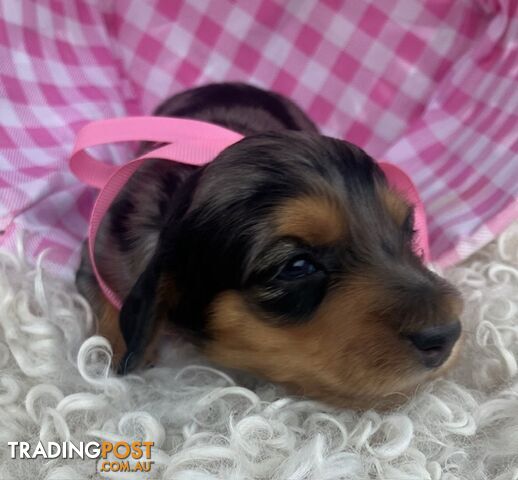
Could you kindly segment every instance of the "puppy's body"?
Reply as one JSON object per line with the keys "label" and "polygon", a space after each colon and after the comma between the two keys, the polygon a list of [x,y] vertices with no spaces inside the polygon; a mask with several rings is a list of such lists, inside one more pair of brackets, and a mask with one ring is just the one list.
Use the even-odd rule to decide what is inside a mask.
{"label": "puppy's body", "polygon": [[[370,157],[353,145],[319,135],[313,123],[288,99],[245,85],[223,84],[197,88],[174,97],[160,107],[156,114],[209,121],[240,132],[247,137],[224,151],[208,166],[196,168],[160,160],[150,161],[133,176],[111,207],[101,225],[95,249],[98,268],[107,282],[125,301],[120,317],[120,331],[116,312],[107,303],[97,285],[86,253],[77,276],[78,289],[90,300],[100,320],[100,332],[112,340],[117,361],[122,360],[122,370],[131,369],[152,356],[153,339],[162,328],[172,328],[194,343],[208,356],[226,366],[243,368],[292,386],[298,391],[342,405],[369,406],[391,392],[408,390],[439,372],[458,336],[459,301],[455,290],[427,270],[412,250],[412,209],[387,186],[383,173]],[[421,332],[432,329],[441,340],[423,345]]]}
{"label": "puppy's body", "polygon": [[[148,162],[134,174],[112,205],[100,226],[95,247],[95,255],[99,271],[105,280],[123,299],[127,297],[136,280],[148,264],[157,245],[159,234],[165,224],[169,210],[182,202],[180,196],[188,194],[179,188],[197,168],[183,164],[173,164],[169,161],[157,159]],[[245,84],[214,84],[180,93],[161,104],[154,114],[161,116],[196,119],[223,126],[246,136],[264,132],[288,130],[317,132],[315,125],[297,106],[284,97]],[[105,298],[97,283],[88,254],[88,250],[85,245],[76,279],[78,288],[91,304],[98,319],[100,333],[112,341],[115,364],[120,360],[126,348],[119,329],[118,313]],[[151,148],[154,144],[144,143],[140,149],[141,153]],[[147,358],[154,357],[151,348]]]}

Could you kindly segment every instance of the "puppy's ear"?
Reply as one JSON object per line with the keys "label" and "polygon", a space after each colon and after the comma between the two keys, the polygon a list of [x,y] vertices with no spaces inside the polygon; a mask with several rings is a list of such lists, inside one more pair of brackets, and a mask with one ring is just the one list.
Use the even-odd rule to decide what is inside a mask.
{"label": "puppy's ear", "polygon": [[127,350],[118,368],[118,373],[125,374],[133,370],[143,363],[145,352],[157,332],[161,318],[164,312],[159,290],[162,277],[162,272],[158,255],[155,255],[136,282],[124,302],[119,317],[119,326],[126,344]]}

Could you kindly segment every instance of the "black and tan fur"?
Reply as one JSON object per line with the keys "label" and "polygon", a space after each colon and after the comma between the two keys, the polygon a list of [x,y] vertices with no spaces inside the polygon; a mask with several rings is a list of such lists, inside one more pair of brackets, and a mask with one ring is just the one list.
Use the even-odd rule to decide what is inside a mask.
{"label": "black and tan fur", "polygon": [[[211,164],[197,168],[154,159],[139,170],[121,192],[102,223],[95,250],[98,267],[106,280],[125,300],[119,317],[100,292],[85,253],[77,278],[78,287],[91,303],[100,321],[100,333],[111,339],[120,371],[125,372],[152,360],[155,341],[161,333],[171,329],[195,344],[208,357],[224,366],[244,369],[290,386],[294,391],[341,405],[363,408],[387,403],[391,393],[407,392],[446,369],[454,355],[449,355],[458,337],[461,302],[457,292],[442,279],[430,272],[413,252],[412,207],[390,189],[380,168],[365,152],[350,143],[322,136],[301,110],[284,97],[242,84],[217,84],[190,90],[169,99],[157,110],[158,115],[200,119],[227,127],[246,135],[244,139],[223,151]],[[430,332],[442,340],[423,345],[420,333]]]}

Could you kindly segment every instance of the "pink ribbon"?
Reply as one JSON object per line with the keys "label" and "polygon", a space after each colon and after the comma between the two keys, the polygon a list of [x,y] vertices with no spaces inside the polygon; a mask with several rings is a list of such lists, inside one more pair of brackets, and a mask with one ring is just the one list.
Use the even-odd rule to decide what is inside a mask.
{"label": "pink ribbon", "polygon": [[[177,118],[151,117],[134,117],[116,118],[92,122],[83,127],[79,133],[69,163],[71,171],[83,182],[100,190],[91,214],[88,235],[88,243],[89,255],[96,278],[105,296],[119,310],[123,304],[120,298],[103,279],[98,270],[94,256],[94,244],[100,224],[114,199],[134,172],[149,158],[158,158],[186,164],[199,166],[209,163],[223,150],[243,138],[240,134],[219,126],[201,121]],[[379,164],[386,176],[390,185],[401,193],[415,208],[416,249],[425,262],[429,262],[430,256],[425,211],[415,186],[407,175],[395,165],[381,162]],[[91,156],[85,149],[99,145],[127,141],[149,141],[165,144],[121,166],[110,165]]]}

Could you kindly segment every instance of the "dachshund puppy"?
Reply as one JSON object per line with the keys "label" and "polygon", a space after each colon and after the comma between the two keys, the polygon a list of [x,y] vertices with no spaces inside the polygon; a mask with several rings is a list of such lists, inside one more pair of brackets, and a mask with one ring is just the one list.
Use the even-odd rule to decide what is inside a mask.
{"label": "dachshund puppy", "polygon": [[411,392],[420,384],[444,372],[452,362],[461,332],[459,317],[463,305],[457,291],[443,279],[429,271],[413,250],[413,207],[391,189],[377,163],[362,150],[347,142],[323,136],[297,106],[282,96],[242,84],[216,84],[190,90],[170,98],[156,111],[157,115],[199,119],[223,126],[245,135],[244,139],[222,151],[213,162],[200,168],[153,159],[138,170],[117,197],[101,225],[95,248],[96,261],[103,277],[124,300],[120,314],[103,298],[85,251],[76,282],[99,318],[100,332],[110,340],[121,373],[152,362],[157,338],[170,329],[196,345],[204,355],[223,366],[243,369],[291,387],[292,391],[342,406],[364,408],[393,404],[392,393]]}

